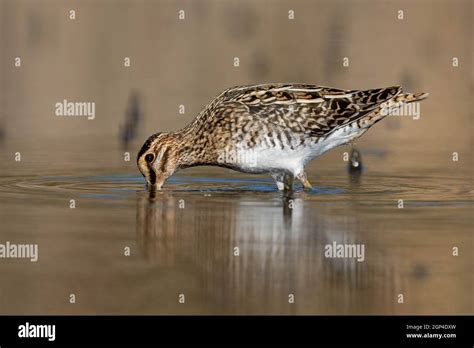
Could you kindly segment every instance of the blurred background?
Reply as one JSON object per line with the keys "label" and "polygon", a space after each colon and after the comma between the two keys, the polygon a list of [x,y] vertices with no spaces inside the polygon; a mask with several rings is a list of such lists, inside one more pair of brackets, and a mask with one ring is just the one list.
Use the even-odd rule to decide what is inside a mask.
{"label": "blurred background", "polygon": [[[390,141],[395,144],[422,138],[427,147],[450,153],[449,145],[455,143],[459,152],[469,149],[472,130],[470,100],[472,96],[472,5],[469,1],[393,1],[194,1],[1,1],[1,62],[1,131],[8,146],[19,151],[33,143],[35,151],[49,151],[58,147],[55,139],[61,139],[61,147],[70,146],[78,151],[58,153],[50,164],[88,162],[84,146],[94,149],[108,147],[120,141],[120,130],[126,123],[126,113],[132,94],[136,92],[143,116],[137,124],[136,135],[128,150],[134,153],[148,135],[158,131],[173,131],[185,126],[214,97],[224,89],[235,85],[271,82],[292,82],[311,83],[350,89],[360,89],[400,85],[407,91],[428,91],[432,97],[422,105],[422,118],[417,121],[393,118],[377,126],[377,131],[368,132],[367,141]],[[55,104],[64,100],[96,102],[96,117],[94,121],[55,117]],[[459,59],[459,68],[452,67],[453,56]],[[15,57],[21,57],[21,68],[15,67]],[[107,163],[112,160],[105,150],[102,158]],[[76,19],[70,20],[69,10],[76,10]],[[124,67],[124,58],[129,56],[131,67]],[[343,57],[349,58],[349,67],[343,67]],[[179,114],[179,105],[185,105],[185,114]],[[180,10],[184,10],[185,20],[178,19]],[[239,57],[239,67],[234,67],[234,57]],[[294,11],[294,20],[289,19],[289,11]],[[400,9],[405,19],[398,19]]]}
{"label": "blurred background", "polygon": [[[147,1],[143,0],[51,1],[0,0],[0,240],[38,241],[41,261],[37,265],[11,260],[0,260],[0,313],[306,313],[310,314],[391,313],[436,314],[472,313],[472,99],[473,93],[472,38],[473,6],[470,0],[351,1],[251,0]],[[430,92],[430,98],[421,103],[421,118],[387,116],[358,141],[366,171],[355,183],[348,178],[343,154],[348,148],[336,148],[310,164],[309,181],[323,188],[314,195],[297,194],[294,199],[302,204],[292,213],[266,177],[250,177],[217,168],[197,168],[181,173],[169,186],[178,190],[151,198],[142,191],[143,180],[136,169],[135,156],[145,139],[157,131],[175,131],[187,125],[211,99],[230,86],[271,82],[297,82],[360,90],[401,84],[406,92]],[[321,256],[322,246],[336,239],[366,243],[369,255],[363,266],[348,261],[332,264]],[[95,103],[95,119],[55,116],[55,104],[64,100]],[[187,289],[194,299],[184,307],[176,303],[176,294]],[[409,211],[396,210],[396,201],[401,198],[412,203]],[[400,291],[408,295],[407,305],[399,306],[394,300]],[[287,294],[299,292],[297,304],[288,308]],[[238,260],[230,252],[236,243],[244,248]],[[78,293],[80,301],[72,307],[68,302],[70,292]],[[451,256],[453,244],[464,250],[457,259]],[[78,199],[78,206],[72,214],[68,204],[70,198]],[[185,210],[175,210],[181,198],[190,203]],[[122,257],[125,245],[133,249],[130,259]],[[225,186],[236,189],[232,194],[218,191]],[[14,161],[18,151],[22,161]]]}

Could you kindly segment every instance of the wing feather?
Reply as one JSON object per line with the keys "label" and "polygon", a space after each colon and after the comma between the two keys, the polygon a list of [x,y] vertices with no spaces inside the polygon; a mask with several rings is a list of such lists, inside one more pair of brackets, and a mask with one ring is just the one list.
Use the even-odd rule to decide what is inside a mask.
{"label": "wing feather", "polygon": [[247,110],[248,114],[255,118],[259,118],[263,121],[300,133],[304,133],[310,136],[323,136],[346,124],[351,123],[359,119],[378,108],[381,104],[403,92],[400,87],[390,87],[360,91],[338,89],[313,85],[297,84],[277,84],[275,85],[257,85],[237,87],[226,90],[217,98],[219,108],[231,108],[241,113]]}

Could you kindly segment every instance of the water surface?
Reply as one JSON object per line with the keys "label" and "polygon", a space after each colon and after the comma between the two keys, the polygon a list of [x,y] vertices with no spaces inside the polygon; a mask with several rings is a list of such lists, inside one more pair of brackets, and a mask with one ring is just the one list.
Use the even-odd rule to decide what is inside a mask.
{"label": "water surface", "polygon": [[[40,252],[38,263],[21,260],[4,260],[0,261],[1,280],[0,313],[29,314],[166,314],[179,313],[202,314],[435,314],[472,313],[472,257],[467,249],[472,241],[472,186],[469,174],[419,168],[411,173],[391,170],[404,161],[387,158],[367,149],[365,158],[368,165],[360,176],[350,176],[342,162],[324,169],[312,164],[309,176],[315,187],[310,193],[298,186],[292,195],[279,193],[270,178],[205,167],[181,172],[168,181],[163,191],[152,194],[145,191],[143,177],[135,170],[115,167],[98,170],[76,170],[72,173],[54,174],[5,175],[0,179],[1,233],[2,241],[38,243]],[[324,246],[334,243],[364,244],[365,256],[363,263],[354,259],[328,258],[324,257]],[[460,256],[452,256],[452,246],[460,247]],[[76,294],[76,304],[69,304],[69,294]],[[185,304],[178,303],[179,294],[185,294]],[[399,293],[404,295],[404,304],[397,303]],[[70,199],[75,200],[75,209],[70,208]],[[289,295],[294,295],[294,303],[288,303]],[[130,248],[130,256],[124,256],[126,248]],[[403,200],[403,208],[399,208],[399,199]]]}

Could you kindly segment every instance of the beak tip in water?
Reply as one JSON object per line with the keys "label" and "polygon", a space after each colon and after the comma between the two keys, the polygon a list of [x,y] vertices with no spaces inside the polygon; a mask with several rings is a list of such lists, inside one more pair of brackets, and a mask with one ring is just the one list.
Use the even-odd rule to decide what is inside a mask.
{"label": "beak tip in water", "polygon": [[151,184],[147,182],[146,185],[146,190],[149,191],[157,191],[162,189],[162,185],[155,184]]}

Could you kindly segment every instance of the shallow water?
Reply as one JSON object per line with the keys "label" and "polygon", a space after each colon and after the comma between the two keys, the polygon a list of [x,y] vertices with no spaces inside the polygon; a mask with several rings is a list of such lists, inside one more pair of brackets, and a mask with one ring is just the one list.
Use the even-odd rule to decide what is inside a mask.
{"label": "shallow water", "polygon": [[[271,179],[264,176],[253,176],[212,168],[199,168],[179,173],[168,181],[163,191],[152,194],[145,191],[143,178],[134,170],[115,168],[98,171],[78,170],[72,175],[11,175],[0,178],[1,241],[39,244],[39,260],[35,263],[25,260],[4,259],[0,264],[1,280],[0,312],[12,314],[29,313],[44,314],[83,313],[118,314],[168,314],[175,313],[208,314],[273,314],[277,313],[304,314],[403,314],[472,313],[472,255],[468,249],[472,242],[472,182],[468,172],[453,173],[439,170],[437,174],[422,168],[411,174],[386,166],[386,160],[368,149],[365,155],[369,165],[360,176],[351,176],[341,165],[308,171],[315,188],[306,193],[299,186],[291,196],[278,192]],[[327,258],[324,254],[324,246],[334,243],[364,244],[365,253],[363,262],[350,258]],[[452,256],[452,246],[459,246],[460,256]],[[69,294],[76,294],[76,304],[69,304]],[[185,294],[185,304],[178,303],[179,294]],[[404,295],[404,304],[397,303],[399,293]],[[75,199],[75,209],[70,208],[70,199]],[[130,256],[123,255],[126,247],[130,247]],[[294,295],[294,303],[288,303],[290,293]],[[399,199],[403,199],[403,208],[398,207]],[[235,247],[239,247],[239,256],[234,255]]]}

